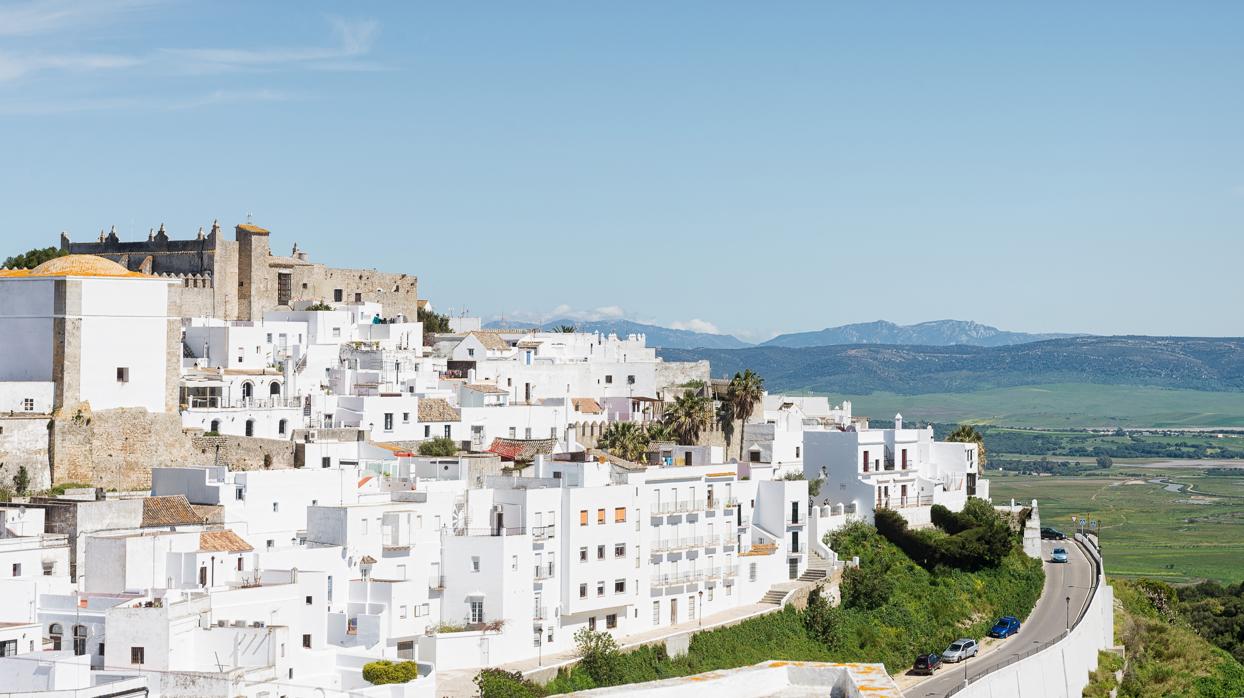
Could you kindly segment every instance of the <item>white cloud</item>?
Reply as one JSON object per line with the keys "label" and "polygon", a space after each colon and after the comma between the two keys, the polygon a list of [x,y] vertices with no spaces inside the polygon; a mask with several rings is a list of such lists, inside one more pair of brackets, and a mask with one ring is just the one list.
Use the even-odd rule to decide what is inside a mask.
{"label": "white cloud", "polygon": [[289,101],[296,98],[288,93],[267,89],[250,90],[218,90],[201,94],[177,96],[72,99],[23,103],[19,102],[0,103],[0,114],[11,115],[44,115],[113,110],[158,111],[175,111],[223,104]]}
{"label": "white cloud", "polygon": [[34,73],[50,70],[57,70],[71,72],[84,72],[128,68],[141,64],[142,60],[131,56],[104,54],[78,54],[44,55],[36,54],[21,56],[10,53],[0,53],[0,82],[15,80]]}
{"label": "white cloud", "polygon": [[672,322],[667,325],[670,329],[681,330],[712,334],[723,334],[714,323],[697,318],[693,318],[685,322],[679,321]]}
{"label": "white cloud", "polygon": [[32,0],[25,2],[11,2],[0,8],[0,36],[30,36],[46,34],[81,25],[106,20],[123,13],[141,9],[159,3],[159,0]]}
{"label": "white cloud", "polygon": [[320,47],[282,47],[258,49],[212,48],[186,49],[163,49],[161,53],[179,62],[181,69],[193,72],[222,72],[240,70],[271,69],[282,66],[302,66],[332,70],[371,70],[379,68],[375,64],[353,60],[369,54],[381,26],[374,20],[351,20],[335,18],[331,19],[334,44]]}

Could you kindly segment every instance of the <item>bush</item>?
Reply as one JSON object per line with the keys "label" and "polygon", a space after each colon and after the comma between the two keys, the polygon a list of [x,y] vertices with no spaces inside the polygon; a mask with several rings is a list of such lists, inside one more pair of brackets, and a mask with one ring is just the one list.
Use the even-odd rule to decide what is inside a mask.
{"label": "bush", "polygon": [[841,585],[841,592],[844,607],[865,610],[871,610],[879,608],[888,602],[893,591],[893,584],[887,576],[888,570],[865,570],[861,568],[848,568],[843,575]]}
{"label": "bush", "polygon": [[29,476],[26,466],[20,465],[13,479],[13,486],[18,495],[23,495],[27,494],[28,489],[30,482]]}
{"label": "bush", "polygon": [[32,269],[49,260],[69,254],[57,247],[34,248],[24,253],[6,258],[2,266],[6,269]]}
{"label": "bush", "polygon": [[520,672],[510,672],[495,668],[487,668],[482,670],[474,677],[473,681],[479,692],[480,698],[538,698],[546,694],[537,684],[525,679]]}
{"label": "bush", "polygon": [[970,498],[961,513],[955,513],[938,504],[931,508],[932,521],[939,531],[910,530],[906,521],[896,512],[884,509],[875,511],[876,530],[904,551],[910,558],[928,569],[943,565],[966,570],[977,570],[989,567],[997,567],[1016,546],[1008,524],[988,503],[976,498]]}
{"label": "bush", "polygon": [[451,439],[447,437],[437,437],[421,442],[418,447],[418,452],[420,456],[434,457],[445,457],[457,455],[458,449],[456,443]]}
{"label": "bush", "polygon": [[616,642],[611,634],[583,628],[575,633],[574,638],[580,659],[580,665],[598,686],[608,686],[621,682],[620,657]]}
{"label": "bush", "polygon": [[412,661],[395,662],[388,660],[378,660],[364,665],[362,673],[365,680],[374,685],[407,683],[418,678],[418,668],[416,662]]}
{"label": "bush", "polygon": [[322,301],[319,301],[305,308],[306,311],[316,312],[323,311],[332,311],[334,307]]}

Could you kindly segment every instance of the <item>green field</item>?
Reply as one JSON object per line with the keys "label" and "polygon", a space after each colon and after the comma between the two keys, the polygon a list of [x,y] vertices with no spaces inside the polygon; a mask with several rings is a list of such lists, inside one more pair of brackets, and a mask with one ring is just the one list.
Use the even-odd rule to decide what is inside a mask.
{"label": "green field", "polygon": [[[1042,523],[1070,533],[1072,514],[1088,514],[1102,522],[1101,540],[1108,574],[1132,577],[1149,577],[1174,582],[1208,579],[1233,582],[1244,581],[1244,477],[1209,476],[1200,468],[1142,468],[1131,465],[1117,466],[1090,476],[1071,477],[1010,475],[994,470],[989,472],[993,502],[1039,499]],[[1148,482],[1159,477],[1191,487],[1179,492],[1168,491],[1166,485]]]}
{"label": "green field", "polygon": [[1085,384],[1050,384],[993,389],[967,393],[942,393],[911,395],[884,393],[855,396],[831,396],[835,402],[841,399],[852,400],[854,413],[887,420],[900,411],[908,421],[931,422],[969,422],[1024,427],[1244,427],[1244,393],[1165,389],[1153,387]]}

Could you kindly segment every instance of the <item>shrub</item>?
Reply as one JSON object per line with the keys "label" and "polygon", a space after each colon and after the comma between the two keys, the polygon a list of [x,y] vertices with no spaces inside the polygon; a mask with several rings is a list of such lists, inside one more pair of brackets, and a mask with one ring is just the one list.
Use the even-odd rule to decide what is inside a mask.
{"label": "shrub", "polygon": [[415,661],[407,661],[395,662],[388,660],[378,660],[364,665],[362,673],[365,680],[374,685],[397,684],[412,681],[418,678],[418,667]]}
{"label": "shrub", "polygon": [[862,568],[848,568],[842,576],[841,589],[843,605],[848,608],[871,610],[879,608],[888,602],[893,591],[893,584],[887,575],[888,570],[878,570],[870,569],[866,571]]}
{"label": "shrub", "polygon": [[26,466],[20,465],[13,479],[13,485],[14,489],[18,495],[26,495],[30,482],[29,476]]}
{"label": "shrub", "polygon": [[421,442],[418,447],[418,452],[420,456],[435,457],[446,457],[456,455],[458,451],[456,443],[451,439],[447,437],[437,437]]}
{"label": "shrub", "polygon": [[619,682],[621,677],[620,657],[616,642],[611,634],[583,628],[574,634],[574,638],[580,659],[580,665],[598,686],[609,686]]}
{"label": "shrub", "polygon": [[544,695],[544,691],[536,684],[526,679],[518,672],[510,672],[495,668],[485,668],[474,677],[473,681],[479,692],[480,698],[538,698]]}

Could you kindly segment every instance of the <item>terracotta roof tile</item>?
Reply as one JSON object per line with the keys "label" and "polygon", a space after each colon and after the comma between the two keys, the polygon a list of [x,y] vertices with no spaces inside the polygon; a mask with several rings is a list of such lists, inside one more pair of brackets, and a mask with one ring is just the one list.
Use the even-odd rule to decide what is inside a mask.
{"label": "terracotta roof tile", "polygon": [[589,398],[572,398],[572,404],[575,411],[585,414],[602,414],[604,411],[601,405],[595,399]]}
{"label": "terracotta roof tile", "polygon": [[419,398],[418,403],[418,422],[451,422],[460,421],[461,417],[460,412],[451,406],[446,400],[438,398]]}
{"label": "terracotta roof tile", "polygon": [[195,512],[184,495],[175,495],[171,496],[151,496],[143,499],[143,506],[142,527],[152,527],[203,524],[204,517]]}
{"label": "terracotta roof tile", "polygon": [[235,227],[238,229],[247,232],[263,234],[268,234],[270,231],[261,227],[248,223],[240,224]]}
{"label": "terracotta roof tile", "polygon": [[506,351],[512,347],[497,333],[495,332],[477,330],[469,333],[468,336],[473,336],[477,338],[485,348],[489,350]]}
{"label": "terracotta roof tile", "polygon": [[476,392],[488,394],[508,394],[508,391],[494,384],[478,383],[480,384],[468,384],[464,386],[466,388]]}
{"label": "terracotta roof tile", "polygon": [[499,455],[505,459],[515,461],[533,461],[537,455],[551,455],[556,447],[556,439],[519,439],[495,438],[488,450]]}
{"label": "terracotta roof tile", "polygon": [[199,552],[252,552],[254,548],[233,531],[228,529],[213,531],[204,531],[200,533],[199,542]]}

